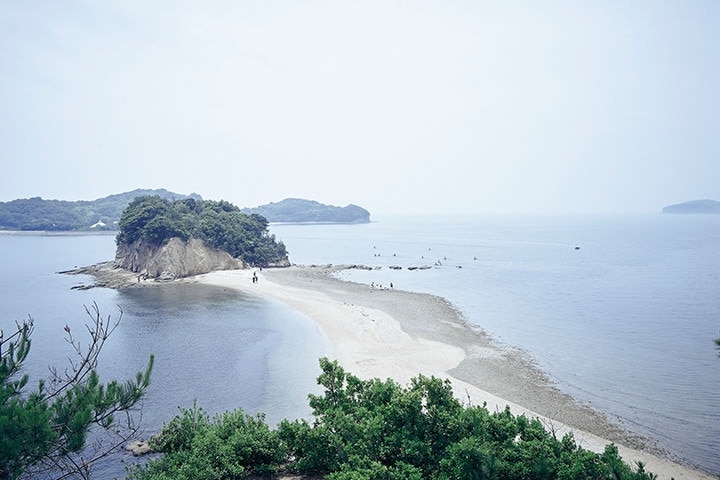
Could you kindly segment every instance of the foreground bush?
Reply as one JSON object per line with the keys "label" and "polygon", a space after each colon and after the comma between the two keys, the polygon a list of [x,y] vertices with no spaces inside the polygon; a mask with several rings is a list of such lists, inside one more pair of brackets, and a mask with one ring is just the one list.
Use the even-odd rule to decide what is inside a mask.
{"label": "foreground bush", "polygon": [[194,405],[192,409],[184,410],[164,426],[160,434],[151,440],[151,446],[156,451],[166,452],[160,460],[150,460],[145,467],[134,466],[130,469],[128,478],[147,479],[176,479],[180,480],[227,479],[243,478],[251,474],[268,474],[273,472],[287,460],[287,451],[281,442],[277,431],[271,431],[264,421],[264,416],[248,416],[240,409],[218,415],[211,420],[203,410]]}
{"label": "foreground bush", "polygon": [[508,410],[490,413],[485,406],[465,406],[453,397],[450,382],[418,375],[406,388],[390,380],[362,380],[344,371],[337,363],[322,358],[318,383],[325,388],[323,395],[309,395],[314,421],[284,421],[273,431],[266,425],[262,416],[250,417],[239,410],[218,416],[212,421],[197,407],[184,411],[165,426],[152,445],[165,455],[143,467],[132,467],[127,478],[137,480],[162,479],[240,479],[252,474],[267,474],[282,469],[304,474],[314,474],[330,480],[463,480],[596,479],[643,480],[657,478],[638,464],[635,469],[623,462],[615,445],[608,445],[601,455],[579,447],[570,433],[559,439],[545,429],[539,420],[514,415]]}

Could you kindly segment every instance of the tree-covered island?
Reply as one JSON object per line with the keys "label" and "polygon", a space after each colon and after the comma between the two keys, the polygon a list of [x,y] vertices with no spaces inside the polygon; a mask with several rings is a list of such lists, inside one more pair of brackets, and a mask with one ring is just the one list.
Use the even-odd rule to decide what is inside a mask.
{"label": "tree-covered island", "polygon": [[267,266],[287,261],[287,252],[283,243],[278,241],[268,231],[268,222],[263,216],[256,214],[245,214],[239,208],[227,201],[199,200],[192,198],[171,201],[157,196],[142,196],[134,199],[122,213],[119,223],[120,230],[116,238],[119,252],[124,249],[138,250],[149,247],[154,250],[167,244],[175,238],[183,242],[201,241],[208,246],[226,253],[248,266]]}
{"label": "tree-covered island", "polygon": [[287,198],[279,202],[273,202],[253,208],[244,208],[244,212],[250,214],[255,213],[266,217],[270,222],[293,223],[370,223],[370,212],[359,206],[352,204],[341,207],[323,204],[316,201],[296,198]]}

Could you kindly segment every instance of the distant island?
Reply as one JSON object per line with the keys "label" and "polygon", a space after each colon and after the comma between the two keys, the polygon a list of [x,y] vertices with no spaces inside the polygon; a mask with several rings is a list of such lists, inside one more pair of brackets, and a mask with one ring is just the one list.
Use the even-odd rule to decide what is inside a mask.
{"label": "distant island", "polygon": [[370,223],[370,212],[356,205],[350,204],[344,207],[335,206],[322,204],[316,201],[294,198],[288,198],[279,202],[266,204],[255,208],[246,208],[242,211],[249,214],[260,214],[270,222],[299,223]]}
{"label": "distant island", "polygon": [[701,200],[697,200],[685,202],[664,207],[661,213],[668,214],[720,214],[720,202],[713,200],[703,199]]}
{"label": "distant island", "polygon": [[[188,195],[171,192],[165,189],[137,189],[129,192],[112,195],[92,201],[80,201],[48,200],[37,197],[0,202],[0,230],[23,231],[55,231],[59,232],[86,231],[118,231],[120,218],[125,208],[136,198],[146,196],[156,196],[171,202],[178,200],[191,199],[202,202],[202,197],[194,192]],[[247,214],[260,214],[270,222],[302,223],[307,222],[330,223],[368,223],[370,215],[368,211],[355,205],[340,207],[325,205],[310,200],[294,199],[286,199],[280,202],[241,210]]]}
{"label": "distant island", "polygon": [[87,201],[46,200],[39,197],[13,200],[8,202],[0,202],[0,230],[41,231],[89,231],[118,230],[118,223],[125,208],[136,198],[144,196],[157,196],[163,199],[171,201],[189,198],[196,200],[202,200],[201,196],[197,194],[184,195],[171,192],[164,189],[137,189],[129,192],[107,196],[96,200]]}

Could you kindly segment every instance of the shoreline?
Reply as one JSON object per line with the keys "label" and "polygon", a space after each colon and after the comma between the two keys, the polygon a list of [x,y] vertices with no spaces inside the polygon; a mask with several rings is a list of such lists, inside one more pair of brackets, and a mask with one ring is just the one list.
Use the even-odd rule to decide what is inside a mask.
{"label": "shoreline", "polygon": [[[367,285],[338,279],[332,275],[343,266],[308,267],[294,266],[287,268],[258,270],[259,282],[252,283],[253,269],[218,271],[178,280],[182,282],[195,282],[232,289],[282,303],[302,313],[315,322],[333,349],[331,358],[336,360],[349,372],[361,378],[390,378],[403,386],[419,374],[449,379],[460,401],[481,405],[485,402],[489,411],[502,410],[508,404],[513,413],[539,419],[559,437],[571,431],[580,447],[601,452],[608,443],[616,443],[623,459],[630,464],[640,461],[661,479],[711,479],[716,478],[671,459],[670,453],[653,446],[648,440],[629,432],[555,387],[546,376],[522,350],[499,343],[480,329],[469,325],[458,310],[443,297],[392,289],[373,289]],[[165,281],[137,281],[137,274],[113,268],[112,261],[60,273],[93,275],[96,280],[95,286],[114,288],[130,287],[134,288],[172,283]]]}

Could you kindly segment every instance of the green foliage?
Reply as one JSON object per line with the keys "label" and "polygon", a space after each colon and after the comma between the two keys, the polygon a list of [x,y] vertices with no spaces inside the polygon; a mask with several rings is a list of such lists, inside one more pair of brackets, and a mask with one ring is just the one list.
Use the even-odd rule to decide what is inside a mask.
{"label": "green foliage", "polygon": [[[45,454],[45,445],[54,441],[58,435],[50,422],[52,413],[48,405],[44,400],[44,388],[42,384],[33,392],[25,398],[21,395],[27,384],[29,376],[19,374],[30,349],[30,334],[32,330],[32,322],[24,322],[17,330],[14,335],[7,339],[0,338],[0,412],[0,473],[3,478],[15,478],[22,472],[26,464],[33,464]],[[29,439],[18,443],[17,439]]]}
{"label": "green foliage", "polygon": [[328,480],[422,480],[424,478],[420,469],[412,465],[401,462],[397,462],[395,465],[389,466],[377,461],[356,456],[350,458],[348,463],[341,466],[341,470],[336,472],[331,473],[324,477]]}
{"label": "green foliage", "polygon": [[164,425],[161,434],[152,438],[150,444],[154,451],[162,452],[163,451],[168,452],[189,450],[195,437],[204,434],[209,427],[210,423],[210,419],[206,413],[194,403],[192,409],[180,409],[180,415],[174,417],[169,423]]}
{"label": "green foliage", "polygon": [[[54,370],[48,382],[40,381],[36,389],[28,390],[28,376],[22,373],[22,367],[30,350],[33,327],[32,319],[17,325],[16,331],[6,339],[0,331],[0,478],[19,478],[24,475],[30,477],[37,472],[59,472],[64,475],[88,476],[91,464],[131,437],[136,431],[130,412],[141,398],[149,385],[153,361],[153,356],[144,372],[138,372],[134,381],[101,383],[96,368],[98,357],[104,343],[118,323],[110,323],[101,317],[95,304],[93,310],[85,309],[93,320],[88,329],[91,339],[86,351],[72,336],[69,327],[65,327],[67,340],[75,350],[77,358],[61,376]],[[104,445],[99,440],[94,450],[85,449],[88,436],[94,429],[109,433],[110,445]],[[115,421],[118,413],[124,414],[126,422]]]}
{"label": "green foliage", "polygon": [[[118,244],[123,243],[132,243],[141,239],[145,239],[153,243],[158,234],[153,227],[158,228],[157,224],[150,224],[155,219],[164,219],[170,209],[168,202],[157,196],[150,196],[148,197],[138,197],[130,203],[121,216],[119,223],[120,230],[116,239]],[[162,227],[163,231],[167,228]]]}
{"label": "green foliage", "polygon": [[271,431],[265,422],[263,415],[255,416],[246,415],[241,409],[217,415],[211,422],[203,411],[195,406],[190,410],[182,410],[180,415],[164,426],[161,432],[152,442],[153,449],[166,453],[160,460],[150,460],[145,467],[135,466],[129,469],[127,479],[143,479],[147,478],[160,479],[229,479],[242,478],[251,474],[265,475],[274,472],[278,466],[287,460],[287,450],[281,442],[277,431]]}
{"label": "green foliage", "polygon": [[454,399],[450,382],[431,377],[418,376],[405,388],[390,380],[362,380],[344,371],[337,362],[321,359],[321,373],[317,381],[324,389],[322,395],[309,395],[314,418],[311,423],[305,420],[282,421],[274,432],[262,424],[262,417],[247,417],[241,410],[224,414],[210,423],[197,407],[183,412],[164,427],[156,443],[163,446],[164,456],[143,467],[134,467],[129,478],[135,480],[182,478],[244,478],[251,474],[269,473],[274,468],[321,476],[329,480],[487,480],[584,479],[653,480],[655,476],[646,472],[642,463],[632,467],[622,461],[615,446],[609,444],[602,455],[580,448],[570,434],[559,440],[536,419],[513,415],[509,409],[492,413],[484,406],[466,406]]}
{"label": "green foliage", "polygon": [[497,478],[498,473],[497,458],[492,450],[485,446],[481,440],[476,437],[466,437],[453,444],[448,447],[446,454],[440,461],[438,478],[445,480],[492,480]]}
{"label": "green foliage", "polygon": [[268,233],[268,222],[264,217],[254,214],[245,214],[232,204],[225,201],[197,201],[193,199],[176,200],[172,202],[156,196],[148,196],[135,198],[123,212],[119,222],[120,230],[117,236],[117,244],[131,244],[137,241],[145,241],[152,245],[160,245],[174,236],[181,239],[198,238],[203,240],[212,247],[223,250],[251,265],[262,266],[284,259],[287,254],[284,245]]}

